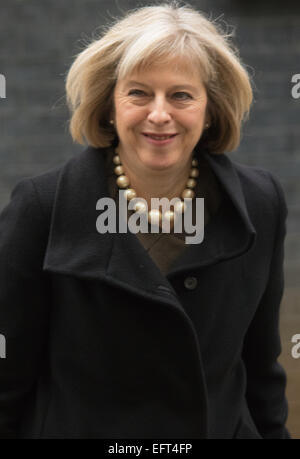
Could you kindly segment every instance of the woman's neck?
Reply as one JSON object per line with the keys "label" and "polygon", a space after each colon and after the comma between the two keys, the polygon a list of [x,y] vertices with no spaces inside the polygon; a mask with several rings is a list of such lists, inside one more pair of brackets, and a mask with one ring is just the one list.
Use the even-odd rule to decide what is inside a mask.
{"label": "woman's neck", "polygon": [[167,170],[148,170],[133,163],[128,164],[123,156],[120,155],[121,161],[124,171],[130,182],[130,188],[133,188],[136,192],[138,197],[145,199],[147,201],[148,209],[151,209],[151,198],[161,198],[165,197],[170,200],[175,197],[180,197],[183,191],[186,187],[186,183],[189,177],[191,162],[184,164],[181,168],[177,168],[173,171]]}

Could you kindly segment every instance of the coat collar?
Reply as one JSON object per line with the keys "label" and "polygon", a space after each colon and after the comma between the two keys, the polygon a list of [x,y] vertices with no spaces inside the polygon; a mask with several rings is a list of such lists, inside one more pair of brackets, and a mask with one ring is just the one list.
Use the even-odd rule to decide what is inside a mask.
{"label": "coat collar", "polygon": [[175,293],[169,281],[178,274],[188,274],[205,266],[236,257],[249,250],[254,244],[256,233],[248,214],[245,199],[238,176],[230,159],[225,155],[214,155],[207,152],[196,151],[196,156],[203,154],[219,180],[224,192],[224,200],[221,211],[205,227],[204,239],[202,243],[189,245],[173,266],[167,276],[163,276],[135,235],[131,233],[99,234],[96,229],[96,220],[99,214],[95,206],[99,198],[109,196],[108,186],[105,176],[105,157],[102,149],[89,147],[78,155],[70,159],[61,169],[57,185],[46,252],[44,257],[43,270],[62,273],[82,278],[104,281],[118,288],[125,288],[135,294],[140,294],[149,298],[165,296],[165,302],[172,302],[165,293],[170,291]]}

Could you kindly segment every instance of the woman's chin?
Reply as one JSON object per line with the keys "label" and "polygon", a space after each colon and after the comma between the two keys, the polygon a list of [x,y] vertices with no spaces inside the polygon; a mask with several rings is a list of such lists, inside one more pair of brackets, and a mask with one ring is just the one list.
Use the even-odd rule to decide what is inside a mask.
{"label": "woman's chin", "polygon": [[150,170],[154,171],[165,170],[169,169],[172,165],[172,163],[168,162],[162,162],[154,161],[152,162],[144,163],[146,167]]}
{"label": "woman's chin", "polygon": [[142,161],[146,167],[154,171],[157,170],[162,170],[171,168],[175,163],[174,158],[173,159],[169,157],[163,156],[158,157],[146,158],[145,157]]}

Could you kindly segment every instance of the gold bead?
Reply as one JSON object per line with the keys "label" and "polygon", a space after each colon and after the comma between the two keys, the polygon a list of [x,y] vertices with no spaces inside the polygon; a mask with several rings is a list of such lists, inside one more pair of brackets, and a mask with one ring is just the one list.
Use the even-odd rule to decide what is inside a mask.
{"label": "gold bead", "polygon": [[195,179],[192,178],[188,179],[188,180],[186,184],[187,188],[194,188],[196,186],[197,182]]}
{"label": "gold bead", "polygon": [[159,224],[161,221],[162,217],[161,212],[157,209],[151,209],[148,213],[148,219],[149,223],[156,225],[160,225]]}
{"label": "gold bead", "polygon": [[190,172],[190,177],[195,178],[199,176],[199,170],[196,168],[192,168]]}
{"label": "gold bead", "polygon": [[192,166],[194,167],[198,166],[198,161],[195,157],[192,161]]}
{"label": "gold bead", "polygon": [[124,174],[124,171],[123,166],[119,165],[117,166],[116,166],[114,170],[115,174],[119,176],[120,175]]}
{"label": "gold bead", "polygon": [[133,205],[133,209],[137,212],[142,212],[140,213],[147,211],[147,206],[143,201],[139,200],[140,201],[135,201],[137,202]]}
{"label": "gold bead", "polygon": [[182,193],[181,197],[184,199],[185,198],[194,198],[195,194],[195,192],[193,190],[189,189],[186,188]]}
{"label": "gold bead", "polygon": [[128,187],[130,182],[129,181],[128,177],[125,175],[120,175],[117,179],[117,183],[120,188],[124,188]]}
{"label": "gold bead", "polygon": [[174,209],[175,213],[178,213],[179,214],[184,212],[186,208],[186,205],[183,200],[182,202],[181,200],[177,202],[174,205]]}
{"label": "gold bead", "polygon": [[115,165],[120,165],[121,163],[121,161],[119,155],[116,155],[113,157],[113,161]]}
{"label": "gold bead", "polygon": [[130,189],[126,189],[124,193],[127,200],[129,201],[134,198],[136,197],[136,193],[134,189],[128,188]]}

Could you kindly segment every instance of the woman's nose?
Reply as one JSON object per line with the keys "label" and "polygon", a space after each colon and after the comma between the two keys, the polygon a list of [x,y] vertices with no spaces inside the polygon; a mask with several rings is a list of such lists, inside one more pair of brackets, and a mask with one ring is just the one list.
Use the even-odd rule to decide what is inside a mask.
{"label": "woman's nose", "polygon": [[151,102],[148,116],[148,120],[157,123],[162,123],[171,119],[170,110],[170,108],[167,100],[163,97],[157,97],[156,99]]}

